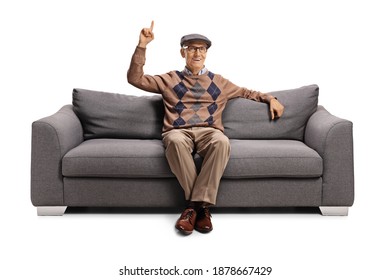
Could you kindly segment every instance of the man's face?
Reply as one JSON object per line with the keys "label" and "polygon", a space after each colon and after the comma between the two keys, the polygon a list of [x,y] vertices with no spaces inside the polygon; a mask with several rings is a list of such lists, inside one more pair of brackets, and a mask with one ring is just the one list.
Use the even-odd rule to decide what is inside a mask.
{"label": "man's face", "polygon": [[198,74],[200,70],[204,67],[204,63],[207,55],[207,46],[206,44],[202,42],[198,42],[194,41],[189,43],[181,49],[181,54],[184,59],[185,57],[187,69],[188,68],[194,74]]}

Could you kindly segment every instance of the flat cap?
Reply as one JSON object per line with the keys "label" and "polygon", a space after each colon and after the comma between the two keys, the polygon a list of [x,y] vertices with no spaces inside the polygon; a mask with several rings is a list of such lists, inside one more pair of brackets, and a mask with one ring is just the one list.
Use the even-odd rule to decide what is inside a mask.
{"label": "flat cap", "polygon": [[189,34],[182,37],[180,43],[180,44],[182,48],[186,43],[193,41],[202,41],[207,44],[207,48],[211,47],[212,44],[210,40],[205,36],[198,34]]}

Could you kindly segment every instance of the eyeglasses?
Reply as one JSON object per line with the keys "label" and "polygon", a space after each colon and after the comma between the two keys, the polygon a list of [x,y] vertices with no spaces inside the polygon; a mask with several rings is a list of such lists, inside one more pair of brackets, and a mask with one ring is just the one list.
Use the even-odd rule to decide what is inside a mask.
{"label": "eyeglasses", "polygon": [[201,47],[189,46],[184,47],[182,48],[185,49],[190,53],[195,53],[198,49],[199,51],[199,52],[203,54],[207,52],[207,48],[203,46]]}

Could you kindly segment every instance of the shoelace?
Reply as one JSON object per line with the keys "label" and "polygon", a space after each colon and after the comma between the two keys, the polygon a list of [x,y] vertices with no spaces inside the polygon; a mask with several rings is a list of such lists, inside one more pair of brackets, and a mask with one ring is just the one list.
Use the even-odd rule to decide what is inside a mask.
{"label": "shoelace", "polygon": [[199,214],[202,215],[203,215],[208,218],[212,217],[212,216],[208,207],[202,207]]}
{"label": "shoelace", "polygon": [[194,213],[195,212],[194,209],[187,209],[182,215],[182,219],[190,219]]}

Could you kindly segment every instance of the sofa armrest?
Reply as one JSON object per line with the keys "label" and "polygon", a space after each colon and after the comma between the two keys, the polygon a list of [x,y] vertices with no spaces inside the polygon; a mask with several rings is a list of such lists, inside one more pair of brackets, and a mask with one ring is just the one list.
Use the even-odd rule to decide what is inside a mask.
{"label": "sofa armrest", "polygon": [[353,143],[352,122],[344,119],[339,118],[331,114],[323,106],[318,106],[317,110],[310,118],[306,127],[304,141],[307,145],[317,151],[323,160],[323,183],[322,206],[352,206],[354,199],[354,175],[353,152]]}
{"label": "sofa armrest", "polygon": [[64,205],[64,200],[63,179],[61,169],[61,162],[64,155],[71,149],[80,144],[83,140],[83,132],[81,124],[74,112],[72,105],[66,105],[53,115],[43,118],[32,123],[32,136],[31,159],[31,201],[34,206],[60,206]]}

